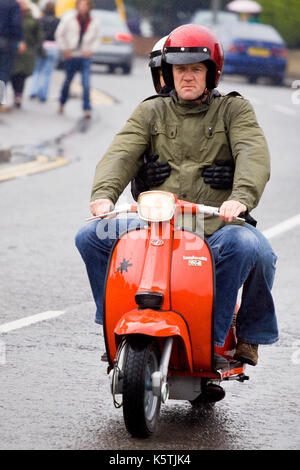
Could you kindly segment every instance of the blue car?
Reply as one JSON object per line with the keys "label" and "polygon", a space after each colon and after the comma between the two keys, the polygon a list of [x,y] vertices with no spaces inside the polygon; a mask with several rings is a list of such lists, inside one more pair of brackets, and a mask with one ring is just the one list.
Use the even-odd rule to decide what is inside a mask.
{"label": "blue car", "polygon": [[216,26],[215,31],[223,45],[225,59],[223,73],[225,75],[241,75],[247,77],[249,82],[254,83],[260,77],[268,77],[275,84],[281,84],[284,79],[287,62],[287,52],[286,45],[279,33],[270,25],[240,22],[232,24],[230,28],[227,26]]}

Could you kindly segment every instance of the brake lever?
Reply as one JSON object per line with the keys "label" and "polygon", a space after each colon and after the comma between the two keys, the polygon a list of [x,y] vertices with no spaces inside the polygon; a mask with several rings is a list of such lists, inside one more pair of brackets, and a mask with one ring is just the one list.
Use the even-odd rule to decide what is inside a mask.
{"label": "brake lever", "polygon": [[109,216],[114,216],[119,214],[122,213],[137,212],[137,205],[133,205],[128,204],[120,206],[112,211],[95,216],[87,218],[86,221],[87,222],[99,219],[102,219]]}

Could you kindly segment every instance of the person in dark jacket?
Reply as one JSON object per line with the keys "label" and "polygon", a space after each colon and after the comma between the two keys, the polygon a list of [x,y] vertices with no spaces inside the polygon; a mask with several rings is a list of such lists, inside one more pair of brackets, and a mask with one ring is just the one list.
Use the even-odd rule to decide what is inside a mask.
{"label": "person in dark jacket", "polygon": [[45,56],[43,57],[39,55],[36,58],[35,67],[32,79],[32,84],[30,98],[38,98],[41,102],[45,102],[47,100],[49,87],[52,73],[58,62],[60,54],[60,51],[56,44],[54,36],[59,20],[55,15],[55,7],[53,2],[48,2],[45,7],[43,12],[44,14],[40,21],[44,32],[44,39],[43,48],[45,52]]}
{"label": "person in dark jacket", "polygon": [[9,81],[12,72],[17,46],[22,39],[23,35],[22,26],[21,10],[19,4],[14,0],[0,0],[0,80],[6,83]]}
{"label": "person in dark jacket", "polygon": [[23,19],[22,22],[24,34],[24,41],[18,45],[18,49],[14,64],[11,80],[14,92],[14,104],[16,108],[21,106],[24,87],[26,78],[31,75],[33,71],[36,54],[42,54],[43,32],[39,20],[33,17],[31,12],[29,0],[18,0],[20,5]]}

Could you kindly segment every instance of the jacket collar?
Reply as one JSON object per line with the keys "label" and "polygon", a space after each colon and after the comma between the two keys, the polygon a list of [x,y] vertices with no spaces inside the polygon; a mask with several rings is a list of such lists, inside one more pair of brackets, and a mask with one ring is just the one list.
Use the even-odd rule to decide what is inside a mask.
{"label": "jacket collar", "polygon": [[171,91],[171,96],[179,112],[182,112],[183,114],[204,112],[207,111],[215,96],[214,93],[211,93],[207,100],[204,102],[199,103],[195,101],[187,100],[185,100],[179,97],[178,96],[175,90]]}

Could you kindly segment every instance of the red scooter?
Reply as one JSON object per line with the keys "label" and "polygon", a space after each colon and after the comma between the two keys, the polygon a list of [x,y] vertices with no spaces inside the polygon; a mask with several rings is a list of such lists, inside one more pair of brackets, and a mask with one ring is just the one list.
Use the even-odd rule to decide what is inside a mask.
{"label": "red scooter", "polygon": [[[108,370],[115,407],[122,407],[126,428],[133,437],[147,437],[154,432],[162,403],[168,399],[187,400],[193,405],[201,405],[223,399],[226,394],[220,384],[224,380],[247,380],[244,364],[233,360],[236,341],[234,323],[230,329],[223,348],[215,348],[213,325],[215,286],[214,260],[208,244],[198,233],[176,228],[176,220],[184,213],[218,215],[218,209],[179,200],[171,193],[163,191],[151,191],[140,194],[138,204],[92,218],[110,217],[123,212],[138,212],[140,219],[147,222],[145,227],[131,230],[119,236],[113,247],[107,269],[104,306],[104,334],[109,365]],[[217,370],[214,364],[214,352],[228,360],[227,367]],[[122,403],[115,398],[120,393],[122,397]]]}

